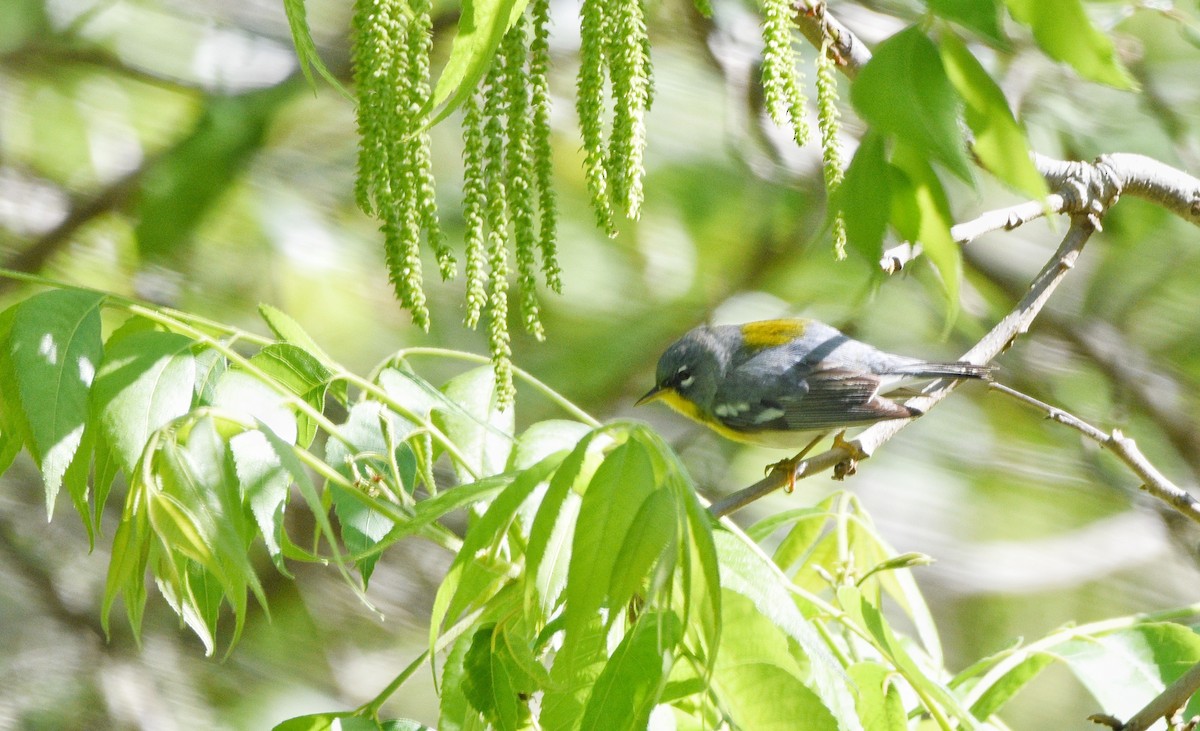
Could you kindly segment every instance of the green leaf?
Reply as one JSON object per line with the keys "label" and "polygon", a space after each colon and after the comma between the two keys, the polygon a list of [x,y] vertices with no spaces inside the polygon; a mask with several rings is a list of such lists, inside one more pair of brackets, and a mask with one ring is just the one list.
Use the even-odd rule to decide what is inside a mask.
{"label": "green leaf", "polygon": [[239,416],[248,421],[259,421],[285,441],[297,444],[299,435],[297,416],[284,396],[259,378],[241,369],[234,368],[225,372],[217,383],[213,403],[215,407]]}
{"label": "green leaf", "polygon": [[284,0],[283,4],[302,71],[309,84],[315,86],[315,81],[312,74],[314,68],[329,83],[349,98],[349,94],[334,75],[329,70],[323,62],[318,52],[307,20],[305,0]]}
{"label": "green leaf", "polygon": [[[139,481],[132,479],[122,516],[113,541],[112,555],[109,564],[101,610],[101,626],[109,637],[109,619],[111,608],[117,596],[123,596],[129,622],[135,637],[140,639],[141,621],[146,600],[145,572],[150,550],[150,525],[141,493],[142,485]],[[132,475],[141,474],[135,470]]]}
{"label": "green leaf", "polygon": [[980,728],[976,717],[961,705],[958,698],[941,683],[930,677],[911,656],[897,637],[878,608],[867,601],[856,588],[844,585],[837,588],[838,604],[846,611],[848,619],[866,631],[874,638],[876,647],[904,678],[911,685],[919,691],[923,698],[939,704],[947,714],[956,719],[961,727],[967,729]]}
{"label": "green leaf", "polygon": [[603,458],[595,446],[597,431],[581,440],[575,448],[564,460],[553,476],[546,492],[540,501],[529,531],[529,541],[526,549],[525,598],[527,608],[536,599],[543,619],[551,615],[565,586],[570,561],[572,537],[575,533],[581,502],[580,495]]}
{"label": "green leaf", "polygon": [[103,362],[92,389],[92,407],[98,411],[106,440],[126,474],[131,475],[147,443],[150,433],[189,410],[192,403],[196,378],[196,361],[191,349],[195,342],[183,335],[156,331],[138,331],[121,338],[111,337]]}
{"label": "green leaf", "polygon": [[338,371],[340,367],[293,318],[282,311],[268,304],[263,303],[258,306],[260,315],[277,338],[305,350],[324,365],[330,371]]}
{"label": "green leaf", "polygon": [[430,122],[430,127],[446,117],[473,93],[483,75],[491,65],[500,41],[524,11],[529,0],[464,0],[457,33],[453,41],[450,56],[437,81],[429,107],[424,113],[428,113],[441,104],[448,102]]}
{"label": "green leaf", "polygon": [[930,9],[940,17],[956,22],[974,31],[991,42],[994,47],[1007,50],[1011,45],[1001,29],[999,18],[999,0],[925,0]]}
{"label": "green leaf", "polygon": [[1057,647],[1054,654],[1066,664],[1102,707],[1104,712],[1119,718],[1127,719],[1158,695],[1172,682],[1200,660],[1200,635],[1188,627],[1172,623],[1147,623],[1097,637],[1079,637]]}
{"label": "green leaf", "polygon": [[579,726],[587,702],[596,681],[603,669],[607,655],[607,634],[601,616],[595,615],[574,633],[569,632],[564,636],[561,648],[555,653],[550,675],[550,682],[544,695],[543,710],[539,720],[542,728],[555,731],[569,731]]}
{"label": "green leaf", "polygon": [[[1053,662],[1053,656],[1043,653],[1033,653],[1010,669],[987,688],[970,707],[971,713],[981,720],[985,720],[1002,709],[1021,689],[1047,666]],[[1002,659],[1011,654],[1012,650],[1007,650],[992,659]],[[959,685],[957,676],[954,685]]]}
{"label": "green leaf", "polygon": [[558,468],[565,455],[560,453],[548,457],[536,465],[518,474],[509,486],[495,498],[487,510],[464,536],[463,543],[438,590],[431,613],[430,630],[430,645],[432,649],[444,623],[456,621],[467,607],[484,602],[491,595],[481,590],[492,586],[497,576],[504,578],[506,572],[481,558],[480,554],[500,541],[507,531],[520,507],[536,488]]}
{"label": "green leaf", "polygon": [[845,725],[840,724],[832,711],[803,679],[806,673],[799,660],[790,652],[787,634],[748,597],[738,591],[725,590],[722,599],[724,625],[721,648],[717,656],[711,684],[735,727],[746,729],[796,729],[798,719],[803,719],[803,729],[838,731],[843,728],[859,729],[854,713],[840,715]]}
{"label": "green leaf", "polygon": [[1002,181],[1036,199],[1044,199],[1049,192],[1045,182],[1032,161],[1024,132],[1015,120],[1000,88],[962,42],[950,32],[941,35],[941,56],[949,79],[965,102],[965,120],[975,136],[972,149],[984,167]]}
{"label": "green leaf", "polygon": [[[583,497],[573,539],[565,593],[564,617],[568,636],[584,627],[608,600],[621,548],[633,529],[636,514],[657,489],[655,474],[647,451],[638,441],[629,440],[610,452],[593,476]],[[613,612],[619,611],[621,605],[614,602],[608,605]]]}
{"label": "green leaf", "polygon": [[88,503],[88,478],[90,474],[98,424],[95,420],[91,420],[85,427],[77,449],[63,476],[63,482],[88,534],[89,551],[94,550],[96,528],[94,514]]}
{"label": "green leaf", "polygon": [[949,233],[953,222],[946,195],[941,183],[929,162],[916,148],[898,144],[893,154],[894,173],[889,180],[893,194],[892,207],[892,223],[904,239],[922,244],[925,255],[939,273],[947,301],[947,325],[953,322],[958,313],[962,271],[962,251]]}
{"label": "green leaf", "polygon": [[55,498],[89,421],[89,392],[103,355],[100,309],[106,295],[78,290],[51,290],[30,297],[18,306],[11,326],[8,347],[30,440],[28,445],[44,476],[47,515],[52,514]]}
{"label": "green leaf", "polygon": [[580,728],[584,731],[639,731],[647,728],[650,714],[662,693],[674,658],[675,647],[682,641],[682,627],[678,617],[672,612],[642,615],[633,629],[626,634],[597,678],[584,711]]}
{"label": "green leaf", "polygon": [[272,731],[417,731],[426,728],[418,724],[414,726],[395,726],[395,721],[391,721],[381,724],[371,719],[356,716],[351,712],[328,712],[307,715],[286,720],[273,727]]}
{"label": "green leaf", "polygon": [[7,471],[24,445],[31,440],[28,424],[24,414],[16,371],[10,353],[9,341],[13,322],[20,307],[20,302],[0,313],[0,473]]}
{"label": "green leaf", "polygon": [[572,449],[592,430],[589,426],[579,422],[559,419],[542,421],[531,425],[517,437],[509,458],[508,470],[520,470],[538,462],[546,456],[555,452]]}
{"label": "green leaf", "polygon": [[[244,625],[248,588],[253,591],[262,606],[266,607],[266,600],[248,555],[248,546],[254,534],[243,505],[241,488],[232,456],[213,419],[203,418],[186,429],[186,443],[165,442],[157,456],[153,467],[160,480],[161,490],[149,492],[147,501],[151,523],[170,552],[182,554],[198,564],[215,580],[233,609],[235,626],[230,645],[236,644]],[[211,616],[212,623],[205,628],[215,638],[215,612],[204,612],[202,606],[196,605],[200,617]],[[180,592],[181,597],[194,596],[194,592]]]}
{"label": "green leaf", "polygon": [[[757,635],[754,629],[745,629],[740,618],[751,613],[744,603],[747,599],[761,618],[746,618],[755,628],[773,626],[773,630],[794,641],[799,651],[807,658],[811,679],[808,683],[822,707],[853,729],[858,728],[854,713],[854,702],[841,666],[826,647],[816,631],[800,611],[777,570],[737,538],[724,531],[714,531],[713,536],[721,560],[722,614],[723,631],[721,648],[717,655],[718,668],[732,659],[727,653],[731,645],[736,645],[744,634],[747,642]],[[791,683],[790,679],[778,677],[774,667],[762,681],[775,685]],[[729,601],[739,601],[739,608],[730,616]],[[740,628],[734,638],[728,635],[732,626]],[[768,649],[758,649],[757,654],[767,653]],[[772,665],[769,653],[765,664]],[[755,643],[765,642],[761,637]]]}
{"label": "green leaf", "polygon": [[877,130],[869,130],[862,140],[846,172],[844,179],[834,194],[834,203],[844,214],[848,242],[852,249],[858,252],[872,264],[878,261],[882,252],[882,245],[888,222],[891,205],[891,193],[888,183],[885,136]]}
{"label": "green leaf", "polygon": [[1013,18],[1017,21],[1031,28],[1036,41],[1048,55],[1073,67],[1082,77],[1121,89],[1132,90],[1136,88],[1135,82],[1117,58],[1111,39],[1092,24],[1080,0],[1004,0]]}
{"label": "green leaf", "polygon": [[[325,404],[325,394],[329,387],[332,374],[318,359],[301,347],[287,343],[274,343],[266,346],[250,359],[250,363],[304,401],[318,413],[323,411]],[[307,448],[315,437],[317,426],[312,417],[295,408],[295,414],[298,434],[296,442],[299,446]]]}
{"label": "green leaf", "polygon": [[283,466],[264,434],[258,431],[248,431],[231,438],[229,445],[242,491],[254,517],[267,550],[278,570],[285,575],[289,575],[284,565],[281,546],[283,526],[283,513],[292,479],[290,474]]}
{"label": "green leaf", "polygon": [[[438,730],[443,731],[464,731],[469,728],[482,727],[482,715],[473,709],[465,694],[465,657],[472,644],[473,636],[465,635],[454,641],[443,665],[440,687]],[[478,724],[471,727],[467,724]]]}
{"label": "green leaf", "polygon": [[[413,428],[411,423],[375,402],[365,401],[354,405],[345,424],[338,429],[342,439],[330,438],[326,444],[326,462],[363,491],[377,489],[369,479],[372,474],[387,476],[398,489],[410,492],[415,482],[415,458],[410,447],[402,441]],[[396,524],[392,518],[366,504],[337,483],[330,483],[329,490],[342,530],[342,538],[351,554],[360,554],[374,547],[392,531]],[[364,584],[368,583],[379,555],[375,554],[356,562]],[[392,474],[392,463],[400,470],[400,474]],[[388,437],[389,433],[394,441],[389,451]]]}
{"label": "green leaf", "polygon": [[848,673],[857,691],[856,698],[856,708],[865,731],[904,731],[908,728],[907,716],[898,686],[891,670],[875,662],[859,662],[848,668]]}
{"label": "green leaf", "polygon": [[515,408],[499,410],[495,393],[495,376],[491,367],[481,367],[465,372],[445,384],[442,391],[455,406],[441,405],[433,413],[433,420],[459,449],[469,464],[465,465],[455,462],[455,468],[461,482],[503,472],[512,448]]}
{"label": "green leaf", "polygon": [[959,98],[947,77],[936,47],[918,27],[909,27],[880,44],[872,58],[860,72],[851,89],[851,99],[861,115],[873,128],[893,136],[918,150],[922,156],[939,162],[964,181],[971,182],[971,174],[958,123]]}
{"label": "green leaf", "polygon": [[228,362],[223,355],[215,350],[207,348],[198,352],[195,357],[197,374],[194,388],[196,405],[214,405],[216,398],[216,388],[221,378],[228,369]]}
{"label": "green leaf", "polygon": [[617,551],[609,584],[607,601],[611,607],[624,606],[641,588],[652,568],[662,560],[669,566],[673,565],[675,556],[665,555],[668,550],[677,547],[678,509],[674,497],[669,491],[660,489],[653,492],[635,510],[632,522]]}
{"label": "green leaf", "polygon": [[489,625],[476,631],[464,660],[463,691],[471,705],[491,722],[496,728],[502,730],[523,728],[529,717],[528,699],[538,687],[513,659],[507,648],[507,643],[497,636],[496,625]]}

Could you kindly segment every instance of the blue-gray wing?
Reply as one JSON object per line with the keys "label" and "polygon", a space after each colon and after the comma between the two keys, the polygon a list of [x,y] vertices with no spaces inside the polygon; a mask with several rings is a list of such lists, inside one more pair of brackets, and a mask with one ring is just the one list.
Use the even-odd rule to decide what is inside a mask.
{"label": "blue-gray wing", "polygon": [[[731,429],[751,433],[759,431],[802,431],[828,429],[867,424],[882,420],[904,418],[915,415],[916,411],[879,395],[880,379],[877,375],[839,368],[790,374],[790,378],[773,381],[775,392],[759,394],[744,379],[737,379],[719,392],[714,403],[714,416]],[[755,393],[755,398],[744,398]]]}

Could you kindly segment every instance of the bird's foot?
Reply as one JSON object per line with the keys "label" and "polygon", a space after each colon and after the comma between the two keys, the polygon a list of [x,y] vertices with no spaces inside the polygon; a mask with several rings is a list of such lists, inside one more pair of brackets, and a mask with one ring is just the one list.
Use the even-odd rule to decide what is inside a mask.
{"label": "bird's foot", "polygon": [[845,429],[834,436],[833,448],[842,448],[849,455],[834,467],[833,479],[840,481],[856,473],[858,461],[869,457],[857,445],[845,440]]}
{"label": "bird's foot", "polygon": [[784,488],[786,493],[790,494],[794,491],[797,478],[802,474],[804,457],[826,436],[827,432],[819,435],[800,451],[797,455],[768,465],[764,473],[769,474],[776,470],[786,470],[788,479]]}

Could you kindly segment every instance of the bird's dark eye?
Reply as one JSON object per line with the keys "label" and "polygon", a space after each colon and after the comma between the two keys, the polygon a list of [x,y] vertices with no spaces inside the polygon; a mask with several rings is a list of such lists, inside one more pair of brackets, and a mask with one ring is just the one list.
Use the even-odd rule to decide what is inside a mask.
{"label": "bird's dark eye", "polygon": [[686,389],[692,385],[694,378],[688,366],[685,365],[680,367],[671,379],[671,385],[681,389]]}

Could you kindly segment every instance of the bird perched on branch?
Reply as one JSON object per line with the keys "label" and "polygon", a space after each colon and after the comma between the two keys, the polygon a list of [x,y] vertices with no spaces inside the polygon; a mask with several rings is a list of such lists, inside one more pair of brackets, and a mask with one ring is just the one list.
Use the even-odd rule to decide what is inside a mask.
{"label": "bird perched on branch", "polygon": [[920,416],[920,410],[888,397],[888,393],[918,381],[936,379],[990,379],[991,367],[964,362],[933,362],[883,352],[816,320],[778,319],[743,324],[695,327],[669,346],[658,362],[655,386],[636,402],[640,405],[658,400],[729,439],[776,448],[804,448],[800,454],[775,466],[797,463],[824,435],[837,431],[837,443],[849,447],[842,437],[846,428],[866,426],[882,421]]}

